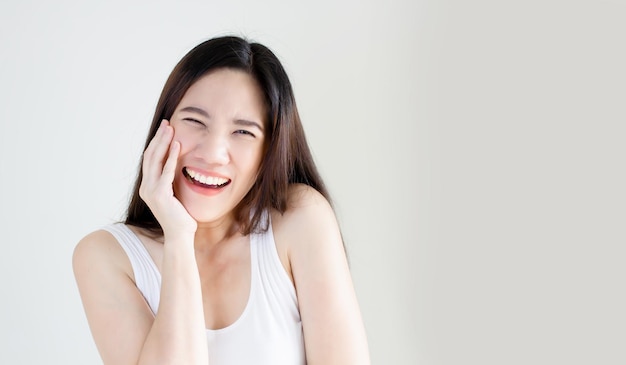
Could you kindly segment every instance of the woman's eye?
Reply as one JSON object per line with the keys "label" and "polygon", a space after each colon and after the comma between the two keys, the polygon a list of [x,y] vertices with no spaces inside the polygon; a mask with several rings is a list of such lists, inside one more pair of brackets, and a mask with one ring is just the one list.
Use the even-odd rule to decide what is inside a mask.
{"label": "woman's eye", "polygon": [[183,120],[193,124],[197,124],[203,126],[204,126],[204,123],[198,120],[191,118],[184,118]]}
{"label": "woman's eye", "polygon": [[254,134],[249,131],[245,130],[237,130],[233,133],[238,134],[247,135],[253,137],[257,137]]}

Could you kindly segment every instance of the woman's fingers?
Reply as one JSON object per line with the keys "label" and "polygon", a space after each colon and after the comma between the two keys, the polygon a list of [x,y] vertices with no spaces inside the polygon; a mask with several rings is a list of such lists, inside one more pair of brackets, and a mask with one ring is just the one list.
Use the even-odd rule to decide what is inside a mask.
{"label": "woman's fingers", "polygon": [[174,179],[176,170],[177,162],[180,150],[180,142],[176,141],[172,141],[169,147],[169,154],[163,168],[162,175],[163,182],[171,185]]}
{"label": "woman's fingers", "polygon": [[173,129],[170,127],[168,122],[164,120],[161,124],[154,137],[149,144],[144,153],[143,160],[143,170],[144,178],[154,181],[158,180],[161,176],[163,171],[163,166],[170,143],[173,136]]}
{"label": "woman's fingers", "polygon": [[173,184],[178,163],[178,159],[181,149],[180,141],[174,141],[174,131],[167,121],[163,121],[144,153],[142,169],[143,175],[139,191],[139,195],[149,207],[163,229],[171,234],[178,232],[195,232],[198,225],[174,195]]}
{"label": "woman's fingers", "polygon": [[[140,187],[140,196],[147,202],[169,197],[172,195],[172,185],[178,154],[180,147],[174,148],[174,151],[170,150],[170,145],[174,134],[173,129],[166,120],[163,120],[153,138],[148,145],[144,153],[142,165],[143,176]],[[165,165],[169,162],[169,168],[173,172],[168,172],[168,177],[164,176],[165,170]]]}

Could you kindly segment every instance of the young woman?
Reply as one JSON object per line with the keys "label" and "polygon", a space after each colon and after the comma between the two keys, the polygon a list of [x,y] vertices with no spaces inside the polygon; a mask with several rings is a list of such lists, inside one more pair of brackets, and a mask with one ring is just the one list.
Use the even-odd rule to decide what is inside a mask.
{"label": "young woman", "polygon": [[274,364],[369,364],[367,342],[338,226],[323,183],[314,164],[297,111],[292,89],[283,67],[272,52],[265,47],[233,36],[209,40],[192,49],[173,70],[159,99],[125,222],[112,225],[88,235],[77,244],[73,260],[74,272],[93,336],[104,364]]}

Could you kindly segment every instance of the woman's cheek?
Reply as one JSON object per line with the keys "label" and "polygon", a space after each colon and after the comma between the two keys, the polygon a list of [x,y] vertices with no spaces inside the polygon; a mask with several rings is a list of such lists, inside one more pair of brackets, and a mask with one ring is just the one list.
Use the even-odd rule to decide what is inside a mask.
{"label": "woman's cheek", "polygon": [[175,124],[172,125],[174,132],[173,141],[177,141],[180,143],[180,147],[181,147],[179,156],[180,156],[184,155],[186,151],[190,144],[187,139],[186,137],[185,139],[184,133],[180,132],[181,131],[177,129]]}

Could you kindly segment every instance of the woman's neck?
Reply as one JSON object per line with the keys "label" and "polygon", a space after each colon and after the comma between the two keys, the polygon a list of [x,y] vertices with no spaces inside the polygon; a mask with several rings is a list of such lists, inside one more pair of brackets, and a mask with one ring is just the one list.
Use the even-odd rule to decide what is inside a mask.
{"label": "woman's neck", "polygon": [[194,247],[196,251],[201,252],[211,251],[214,248],[219,244],[225,241],[236,233],[238,225],[233,217],[229,216],[214,222],[198,223],[198,227],[196,231],[194,242]]}

